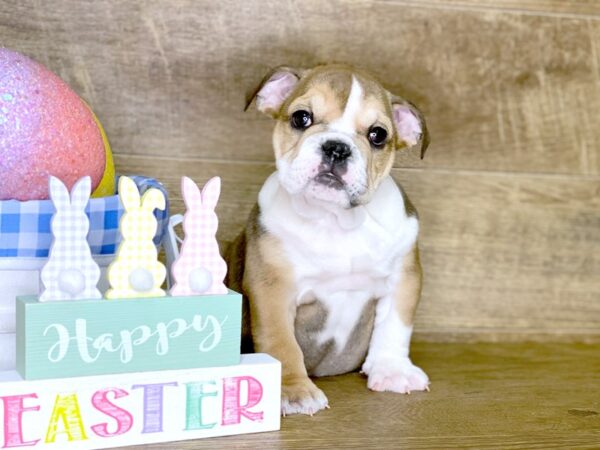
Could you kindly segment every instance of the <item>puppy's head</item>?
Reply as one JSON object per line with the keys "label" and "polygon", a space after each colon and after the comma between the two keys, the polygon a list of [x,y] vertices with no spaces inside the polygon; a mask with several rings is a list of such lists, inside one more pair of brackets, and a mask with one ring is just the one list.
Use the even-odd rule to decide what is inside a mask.
{"label": "puppy's head", "polygon": [[388,92],[369,74],[341,65],[326,65],[307,70],[299,70],[283,67],[273,70],[264,80],[250,100],[256,98],[257,109],[277,120],[273,137],[273,142],[280,182],[290,194],[302,194],[309,200],[347,208],[366,203],[393,166],[395,150],[415,145],[421,140],[421,158],[429,142],[426,127],[422,114],[410,103]]}

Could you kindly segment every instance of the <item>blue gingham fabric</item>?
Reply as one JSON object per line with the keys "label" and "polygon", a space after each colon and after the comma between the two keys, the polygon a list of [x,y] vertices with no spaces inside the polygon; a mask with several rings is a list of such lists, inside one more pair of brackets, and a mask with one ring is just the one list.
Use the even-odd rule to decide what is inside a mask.
{"label": "blue gingham fabric", "polygon": [[[0,202],[0,257],[47,257],[52,241],[52,236],[50,226],[51,219],[54,212],[54,207],[51,200],[24,201],[8,200]],[[120,218],[124,214],[124,209],[120,202],[118,195],[90,199],[86,211],[90,221],[90,227],[88,238],[92,253],[96,255],[109,255],[115,253],[121,238],[118,227]],[[162,211],[156,209],[154,213],[158,222],[157,232],[154,238],[154,244],[159,245],[167,227],[169,215],[169,208],[167,192],[163,185],[154,179],[140,176],[131,176],[142,194],[148,189],[153,187],[162,191],[167,201],[167,207]]]}

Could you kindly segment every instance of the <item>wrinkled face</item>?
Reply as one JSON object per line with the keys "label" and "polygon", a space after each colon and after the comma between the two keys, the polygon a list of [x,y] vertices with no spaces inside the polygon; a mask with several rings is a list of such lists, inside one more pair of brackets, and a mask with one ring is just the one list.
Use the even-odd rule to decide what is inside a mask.
{"label": "wrinkled face", "polygon": [[[383,178],[388,175],[393,163],[396,148],[417,142],[421,133],[420,119],[405,106],[400,115],[391,102],[391,95],[374,80],[365,74],[359,75],[345,68],[324,66],[313,70],[301,78],[289,73],[277,73],[271,77],[258,93],[257,106],[263,111],[269,113],[278,120],[273,137],[273,141],[280,183],[291,195],[302,195],[309,201],[315,201],[346,208],[366,203]],[[398,129],[409,136],[400,136]],[[401,114],[403,121],[396,120]]]}

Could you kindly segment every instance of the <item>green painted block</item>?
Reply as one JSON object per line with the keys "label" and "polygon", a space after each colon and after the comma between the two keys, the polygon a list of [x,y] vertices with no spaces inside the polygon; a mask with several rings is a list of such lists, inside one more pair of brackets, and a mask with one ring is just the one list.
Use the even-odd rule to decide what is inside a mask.
{"label": "green painted block", "polygon": [[83,300],[52,302],[39,302],[37,296],[17,297],[17,370],[24,379],[44,379],[132,372],[223,366],[238,364],[240,360],[241,316],[241,295],[232,291],[225,295],[217,295],[108,300]]}

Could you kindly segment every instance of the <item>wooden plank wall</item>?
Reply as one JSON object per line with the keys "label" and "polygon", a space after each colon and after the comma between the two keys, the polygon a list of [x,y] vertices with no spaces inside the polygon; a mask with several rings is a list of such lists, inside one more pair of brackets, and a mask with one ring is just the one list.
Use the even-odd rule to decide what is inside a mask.
{"label": "wooden plank wall", "polygon": [[463,0],[393,1],[361,0],[146,1],[4,0],[0,5],[0,44],[26,53],[53,69],[90,103],[104,125],[114,148],[118,171],[156,176],[170,188],[175,211],[181,211],[179,177],[185,173],[200,182],[217,173],[224,178],[224,191],[219,209],[222,241],[231,240],[240,229],[262,183],[273,168],[270,140],[271,122],[254,111],[243,113],[245,95],[271,66],[282,64],[309,66],[319,62],[338,61],[359,65],[376,73],[389,88],[416,102],[427,115],[433,142],[425,160],[420,161],[415,150],[399,155],[394,172],[420,210],[422,221],[422,250],[426,281],[417,322],[417,337],[428,340],[489,340],[554,339],[600,341],[600,7],[595,0]]}

